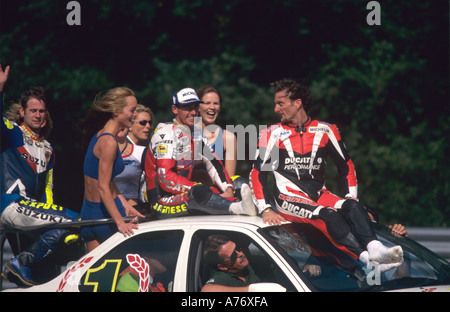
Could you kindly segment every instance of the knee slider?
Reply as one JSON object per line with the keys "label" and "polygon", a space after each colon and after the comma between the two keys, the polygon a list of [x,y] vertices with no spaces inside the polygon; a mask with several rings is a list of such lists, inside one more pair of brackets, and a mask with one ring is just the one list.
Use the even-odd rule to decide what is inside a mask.
{"label": "knee slider", "polygon": [[319,213],[319,218],[323,220],[326,224],[327,230],[331,236],[338,239],[346,236],[350,231],[350,229],[347,223],[341,215],[332,208],[322,208]]}
{"label": "knee slider", "polygon": [[321,219],[327,223],[331,222],[336,223],[340,222],[341,217],[335,210],[331,208],[326,207],[321,209],[318,215],[320,219]]}
{"label": "knee slider", "polygon": [[70,233],[65,236],[63,241],[65,245],[70,245],[80,240],[80,238],[81,238],[79,234],[71,233]]}
{"label": "knee slider", "polygon": [[364,215],[366,214],[365,210],[363,206],[360,202],[353,199],[347,199],[342,205],[342,212],[345,216],[354,215],[352,216],[360,215]]}
{"label": "knee slider", "polygon": [[353,210],[358,210],[362,208],[363,208],[361,203],[354,199],[346,199],[342,205],[342,209],[346,211],[347,212]]}
{"label": "knee slider", "polygon": [[189,192],[189,198],[191,198],[196,202],[199,204],[203,205],[207,203],[210,199],[213,193],[209,187],[203,184],[197,184],[193,186],[192,186]]}
{"label": "knee slider", "polygon": [[232,177],[231,177],[233,185],[235,189],[240,189],[242,186],[242,184],[249,184],[249,180],[243,177],[237,175]]}

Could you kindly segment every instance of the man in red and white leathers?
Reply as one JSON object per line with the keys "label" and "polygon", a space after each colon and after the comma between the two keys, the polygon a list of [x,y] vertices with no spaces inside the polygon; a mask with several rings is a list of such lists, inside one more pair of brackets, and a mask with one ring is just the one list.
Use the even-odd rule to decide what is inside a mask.
{"label": "man in red and white leathers", "polygon": [[[335,125],[311,119],[307,114],[311,104],[311,96],[308,89],[296,81],[285,79],[275,83],[275,112],[281,116],[281,122],[267,128],[260,133],[257,156],[250,174],[250,183],[256,204],[265,222],[276,225],[285,220],[300,222],[311,220],[322,220],[325,224],[328,234],[337,242],[345,246],[366,264],[369,260],[390,264],[382,269],[390,269],[401,261],[403,255],[400,245],[389,249],[381,244],[376,238],[369,218],[364,208],[357,198],[357,182],[355,168]],[[342,197],[333,194],[325,188],[325,167],[328,156],[335,162],[346,196]],[[274,177],[273,198],[276,211],[272,209],[270,191],[267,184],[268,172],[273,172]]]}
{"label": "man in red and white leathers", "polygon": [[[277,191],[281,194],[291,194],[301,198],[301,203],[309,203],[315,206],[328,206],[340,208],[344,200],[325,189],[325,169],[328,156],[333,160],[337,167],[339,176],[347,198],[357,198],[357,179],[353,163],[342,141],[336,126],[309,118],[300,126],[293,123],[279,123],[271,126],[260,133],[258,149],[260,153],[251,172],[251,179],[254,193],[260,213],[271,206],[264,195],[266,185],[264,181],[274,165],[278,168],[274,170]],[[299,216],[306,217],[312,213],[311,209],[301,212],[285,205],[280,205],[279,209],[286,218]],[[277,198],[276,203],[283,203],[285,198],[280,194]]]}
{"label": "man in red and white leathers", "polygon": [[[145,167],[148,200],[154,213],[160,218],[174,217],[187,215],[194,210],[212,214],[256,214],[256,210],[252,200],[250,188],[247,184],[241,188],[242,201],[235,201],[233,182],[228,175],[223,164],[216,156],[209,143],[201,134],[201,127],[197,133],[194,129],[195,118],[198,114],[198,104],[201,102],[193,89],[189,88],[184,88],[173,95],[172,111],[175,117],[172,123],[160,123],[151,139],[150,149],[146,156]],[[210,188],[207,183],[203,184],[193,179],[194,168],[201,164],[205,166],[208,179],[216,188]]]}

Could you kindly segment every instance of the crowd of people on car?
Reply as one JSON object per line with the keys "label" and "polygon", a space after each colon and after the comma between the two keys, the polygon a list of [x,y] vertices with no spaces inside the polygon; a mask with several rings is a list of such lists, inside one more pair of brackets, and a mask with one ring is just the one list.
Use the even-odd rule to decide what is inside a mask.
{"label": "crowd of people on car", "polygon": [[[47,224],[111,218],[112,223],[82,227],[80,235],[90,252],[117,231],[127,237],[133,235],[138,226],[138,218],[158,219],[200,214],[261,216],[264,222],[276,226],[286,221],[297,222],[320,220],[325,223],[328,234],[338,243],[348,248],[365,264],[374,261],[379,263],[383,272],[401,265],[403,254],[401,246],[387,247],[377,240],[372,227],[373,211],[368,211],[358,198],[355,168],[336,125],[312,119],[308,114],[312,104],[311,94],[306,86],[294,80],[282,79],[274,83],[274,112],[280,116],[280,122],[261,131],[258,141],[258,154],[248,177],[237,175],[237,145],[235,135],[217,125],[217,120],[223,104],[222,96],[216,86],[206,85],[196,89],[189,87],[174,92],[169,106],[173,114],[173,120],[155,125],[151,109],[139,103],[133,90],[126,87],[116,87],[98,93],[81,123],[83,131],[84,175],[84,200],[79,213],[53,203],[54,148],[47,139],[53,125],[46,103],[44,88],[33,88],[23,92],[19,103],[10,106],[8,111],[3,114],[3,94],[10,70],[9,65],[3,70],[0,63],[0,105],[2,109],[1,184],[1,208],[0,223],[6,229],[21,231],[43,228],[32,244],[6,262],[2,276],[21,285],[35,286],[30,269],[54,250],[62,241],[67,244],[78,237],[68,228],[44,228]],[[232,270],[237,257],[244,257],[232,241],[224,241],[216,245],[216,269],[241,279],[245,288],[249,285],[248,271]],[[341,198],[325,188],[325,167],[328,157],[335,162],[345,193]],[[273,175],[275,181],[273,190],[268,189],[268,174]],[[394,225],[392,230],[405,235],[404,226]],[[196,117],[201,117],[202,125],[198,130]]]}

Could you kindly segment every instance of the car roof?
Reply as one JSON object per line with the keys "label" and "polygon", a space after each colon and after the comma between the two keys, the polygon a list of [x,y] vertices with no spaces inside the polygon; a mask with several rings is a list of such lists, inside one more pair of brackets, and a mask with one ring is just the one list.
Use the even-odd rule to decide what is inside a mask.
{"label": "car roof", "polygon": [[233,223],[234,225],[249,226],[261,228],[271,226],[264,223],[262,218],[258,216],[232,215],[200,215],[198,216],[189,216],[173,218],[169,218],[160,220],[150,220],[146,219],[141,223],[139,223],[139,227],[143,230],[153,227],[158,226],[168,226],[177,227],[175,226],[186,227],[192,225],[211,224],[218,223],[225,224],[229,224]]}

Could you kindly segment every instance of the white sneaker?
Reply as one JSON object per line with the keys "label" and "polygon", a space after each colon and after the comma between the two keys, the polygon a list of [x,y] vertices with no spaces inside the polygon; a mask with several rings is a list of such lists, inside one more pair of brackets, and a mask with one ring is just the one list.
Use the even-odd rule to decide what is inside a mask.
{"label": "white sneaker", "polygon": [[373,239],[367,246],[367,250],[369,254],[369,260],[377,262],[381,264],[386,263],[384,264],[391,263],[397,263],[402,261],[403,257],[403,251],[401,246],[395,246],[389,248],[385,246],[379,241]]}
{"label": "white sneaker", "polygon": [[230,210],[232,213],[241,215],[242,214],[252,216],[256,216],[257,214],[256,208],[253,202],[250,187],[246,184],[242,184],[241,189],[241,195],[242,199],[241,201],[236,203],[232,203],[230,206]]}

